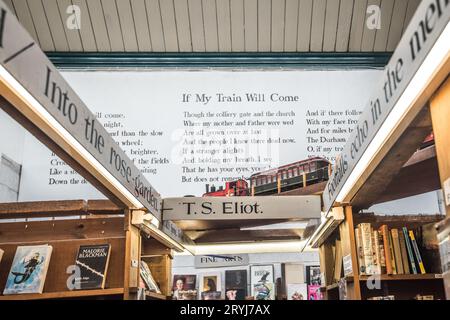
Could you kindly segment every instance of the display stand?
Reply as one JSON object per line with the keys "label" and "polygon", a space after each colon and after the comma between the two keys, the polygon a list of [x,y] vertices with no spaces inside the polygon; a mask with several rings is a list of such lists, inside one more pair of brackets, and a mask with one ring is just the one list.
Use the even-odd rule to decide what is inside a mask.
{"label": "display stand", "polygon": [[[0,248],[4,250],[4,254],[0,264],[0,300],[29,299],[82,298],[86,297],[98,299],[133,299],[139,283],[139,265],[141,241],[140,230],[131,224],[131,211],[118,207],[108,200],[74,200],[72,201],[54,201],[0,204]],[[53,248],[43,292],[39,294],[2,295],[17,246],[50,244]],[[108,270],[104,289],[92,290],[70,290],[67,283],[71,273],[67,273],[67,268],[75,263],[78,250],[81,245],[92,245],[95,244],[111,244],[111,250]],[[151,252],[153,246],[161,251],[164,245],[155,240],[148,243],[145,239],[143,247],[147,252]],[[170,276],[166,274],[164,278],[157,278],[161,287],[168,289]]]}
{"label": "display stand", "polygon": [[[404,300],[413,299],[416,294],[425,295],[433,295],[435,299],[446,299],[442,274],[437,270],[440,265],[439,256],[422,252],[423,259],[428,273],[424,274],[399,274],[393,275],[383,274],[376,276],[360,275],[358,271],[358,257],[354,230],[359,223],[368,222],[376,229],[385,223],[389,228],[397,228],[405,226],[409,229],[414,229],[427,224],[433,224],[443,219],[443,215],[424,215],[378,216],[371,214],[360,214],[352,212],[352,206],[333,208],[344,212],[344,219],[336,229],[327,237],[319,241],[319,251],[321,271],[324,275],[325,282],[321,289],[324,299],[331,300],[338,300],[343,298],[342,290],[345,290],[345,298],[351,300],[365,300],[369,298],[379,296],[394,295],[395,299]],[[339,239],[342,251],[342,257],[350,256],[353,273],[347,276],[341,274],[339,283],[334,272],[335,261],[332,247]],[[380,288],[374,288],[371,284],[376,280],[380,280]]]}

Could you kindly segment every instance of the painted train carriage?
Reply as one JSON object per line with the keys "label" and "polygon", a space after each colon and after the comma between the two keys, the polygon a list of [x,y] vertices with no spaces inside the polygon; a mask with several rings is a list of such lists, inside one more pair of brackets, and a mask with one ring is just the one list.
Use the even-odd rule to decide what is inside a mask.
{"label": "painted train carriage", "polygon": [[330,167],[330,162],[325,159],[318,157],[308,159],[296,162],[276,168],[260,172],[255,174],[250,177],[251,195],[265,195],[278,193],[301,187],[305,187],[309,185],[328,180]]}

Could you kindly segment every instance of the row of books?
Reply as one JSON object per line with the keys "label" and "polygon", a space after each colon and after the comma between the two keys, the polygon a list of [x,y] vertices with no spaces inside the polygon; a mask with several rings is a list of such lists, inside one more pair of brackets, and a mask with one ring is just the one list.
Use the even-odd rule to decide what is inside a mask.
{"label": "row of books", "polygon": [[408,230],[406,227],[389,229],[387,225],[383,225],[377,229],[372,227],[371,223],[360,223],[355,230],[355,234],[358,257],[359,273],[363,275],[382,274],[425,274],[426,272],[415,236],[413,230]]}
{"label": "row of books", "polygon": [[[17,294],[38,293],[42,294],[53,249],[52,245],[36,245],[34,246],[18,246],[8,275],[5,288],[3,292],[4,295]],[[67,285],[69,290],[103,289],[105,285],[106,277],[111,249],[110,244],[102,244],[100,245],[92,245],[80,246],[72,268],[68,268],[69,275]],[[0,249],[0,263],[2,262],[2,258],[4,251]]]}

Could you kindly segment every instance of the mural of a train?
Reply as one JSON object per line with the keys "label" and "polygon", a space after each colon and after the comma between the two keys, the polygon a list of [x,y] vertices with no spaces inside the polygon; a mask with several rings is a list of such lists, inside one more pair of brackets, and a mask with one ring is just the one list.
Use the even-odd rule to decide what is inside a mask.
{"label": "mural of a train", "polygon": [[328,180],[331,168],[331,163],[327,160],[319,157],[315,157],[299,161],[253,174],[247,179],[249,182],[243,179],[239,179],[234,181],[226,182],[225,187],[220,187],[217,189],[213,186],[206,185],[206,193],[202,196],[251,196],[277,194],[281,192],[304,187],[313,184]]}

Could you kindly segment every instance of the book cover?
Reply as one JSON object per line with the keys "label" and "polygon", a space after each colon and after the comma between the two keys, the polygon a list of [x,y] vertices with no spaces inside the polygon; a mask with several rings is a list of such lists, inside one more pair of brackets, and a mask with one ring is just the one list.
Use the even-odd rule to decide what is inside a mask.
{"label": "book cover", "polygon": [[275,293],[274,274],[273,265],[251,265],[250,268],[250,277],[252,292],[255,300],[275,300]]}
{"label": "book cover", "polygon": [[375,231],[372,231],[372,237],[373,235],[372,242],[373,246],[374,260],[375,273],[377,274],[381,274],[381,255],[379,243],[378,231],[377,230],[373,230]]}
{"label": "book cover", "polygon": [[403,263],[401,253],[400,244],[399,240],[398,229],[394,228],[392,230],[391,228],[391,233],[393,242],[393,246],[396,266],[397,274],[404,274]]}
{"label": "book cover", "polygon": [[403,227],[402,230],[404,235],[405,241],[406,246],[409,259],[411,265],[411,269],[413,274],[417,274],[417,270],[414,258],[414,256],[411,242],[409,237],[408,230],[406,227]]}
{"label": "book cover", "polygon": [[200,281],[199,285],[200,297],[201,299],[203,291],[204,292],[222,292],[221,287],[222,282],[221,281],[221,274],[218,272],[214,273],[212,273],[204,274],[200,275]]}
{"label": "book cover", "polygon": [[372,229],[370,223],[361,223],[360,226],[361,227],[362,243],[364,255],[364,262],[366,273],[367,274],[375,274],[376,272],[374,261],[374,256],[372,240]]}
{"label": "book cover", "polygon": [[225,296],[226,300],[244,300],[247,295],[247,270],[225,270]]}
{"label": "book cover", "polygon": [[358,259],[359,273],[359,274],[363,275],[366,274],[365,266],[364,261],[364,252],[362,244],[362,237],[360,225],[359,227],[358,225],[356,229],[355,227],[355,233],[356,247]]}
{"label": "book cover", "polygon": [[149,291],[155,292],[157,293],[161,293],[161,292],[157,284],[157,283],[153,277],[150,269],[147,264],[143,261],[141,259],[140,264],[140,276],[141,276]]}
{"label": "book cover", "polygon": [[308,285],[308,300],[322,300],[322,294],[320,290],[321,285]]}
{"label": "book cover", "polygon": [[108,266],[111,248],[110,244],[102,244],[100,245],[88,245],[80,246],[75,263],[80,269],[80,277],[75,277],[75,287],[77,290],[96,289],[104,289],[105,285]]}
{"label": "book cover", "polygon": [[[195,300],[197,296],[196,283],[196,274],[189,274],[185,275],[183,274],[181,275],[173,275],[173,285],[172,290],[173,294],[172,298],[175,300]],[[193,299],[190,298],[195,295]]]}
{"label": "book cover", "polygon": [[402,259],[403,270],[405,274],[410,274],[410,270],[409,266],[408,257],[406,246],[405,239],[403,232],[400,230],[399,229],[398,236],[399,236],[400,248]]}
{"label": "book cover", "polygon": [[308,300],[307,284],[304,283],[300,284],[294,284],[288,283],[286,287],[287,291],[287,300]]}
{"label": "book cover", "polygon": [[321,285],[321,275],[320,266],[306,266],[306,283],[309,285]]}
{"label": "book cover", "polygon": [[417,242],[416,242],[414,234],[412,230],[409,230],[409,236],[412,244],[413,250],[414,250],[421,274],[425,274],[426,273],[423,262],[421,257],[420,252],[418,248]]}
{"label": "book cover", "polygon": [[38,293],[42,293],[46,277],[52,251],[52,246],[46,245],[38,245],[36,246],[18,246],[14,257],[10,272],[7,279],[5,288],[3,293],[6,295],[11,294]]}
{"label": "book cover", "polygon": [[389,274],[393,274],[392,260],[390,248],[389,239],[389,233],[387,225],[382,225],[379,229],[380,234],[383,240],[382,242],[383,244],[384,253],[386,268],[386,273]]}

